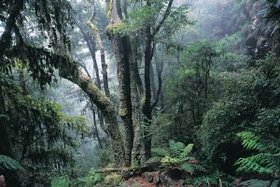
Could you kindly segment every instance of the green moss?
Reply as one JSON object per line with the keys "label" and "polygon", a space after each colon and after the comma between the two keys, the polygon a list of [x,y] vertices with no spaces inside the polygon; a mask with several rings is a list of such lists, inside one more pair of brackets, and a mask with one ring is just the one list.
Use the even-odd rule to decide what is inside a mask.
{"label": "green moss", "polygon": [[113,186],[119,185],[120,181],[121,183],[122,177],[122,176],[116,173],[112,173],[112,174],[106,176],[104,180],[105,184],[110,185],[115,185]]}
{"label": "green moss", "polygon": [[117,22],[113,24],[109,24],[106,29],[107,33],[109,33],[111,35],[120,35],[124,33],[125,33],[126,28],[126,24],[124,22],[120,21],[118,22]]}
{"label": "green moss", "polygon": [[107,17],[110,18],[111,17],[112,7],[112,0],[110,0],[108,4],[107,5],[106,9]]}
{"label": "green moss", "polygon": [[119,110],[119,116],[123,117],[124,116],[127,114],[127,109],[123,107],[120,107]]}

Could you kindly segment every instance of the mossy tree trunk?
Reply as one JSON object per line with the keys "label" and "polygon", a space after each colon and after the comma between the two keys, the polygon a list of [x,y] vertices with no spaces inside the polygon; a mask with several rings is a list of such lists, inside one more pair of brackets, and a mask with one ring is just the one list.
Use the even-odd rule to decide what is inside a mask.
{"label": "mossy tree trunk", "polygon": [[110,17],[109,18],[108,33],[111,39],[117,66],[117,73],[119,85],[119,96],[120,100],[119,111],[119,115],[122,119],[125,129],[124,141],[125,153],[125,162],[126,166],[131,166],[131,156],[133,145],[134,135],[134,131],[132,121],[132,105],[131,101],[130,74],[130,62],[132,58],[131,55],[131,47],[130,42],[128,36],[124,36],[117,33],[112,29],[116,27],[122,22],[121,8],[119,0],[112,0],[110,5],[108,5],[111,9],[111,13],[109,13]]}
{"label": "mossy tree trunk", "polygon": [[141,96],[143,91],[141,78],[140,77],[138,69],[138,60],[136,56],[135,51],[138,50],[134,48],[138,46],[133,45],[132,49],[133,59],[132,58],[130,71],[131,73],[131,92],[132,112],[132,117],[134,133],[134,139],[132,153],[132,159],[133,163],[132,164],[133,166],[137,166],[141,165],[141,156],[142,158],[141,151],[141,133],[140,124],[142,120],[142,115],[140,97]]}
{"label": "mossy tree trunk", "polygon": [[67,79],[79,86],[89,97],[91,101],[92,102],[98,107],[104,116],[106,122],[108,126],[108,130],[110,137],[110,142],[112,147],[114,160],[116,166],[120,166],[124,165],[125,161],[124,156],[125,155],[124,150],[123,143],[121,135],[117,118],[117,114],[114,108],[114,106],[109,99],[93,82],[90,77],[89,78],[86,74],[74,67],[72,71],[67,71],[65,67],[60,67],[60,74],[62,77]]}
{"label": "mossy tree trunk", "polygon": [[[99,89],[101,89],[101,81],[99,73],[99,69],[97,63],[96,56],[96,52],[95,41],[93,40],[91,35],[87,32],[84,31],[87,29],[87,26],[81,22],[77,17],[76,19],[76,23],[80,30],[83,36],[84,41],[85,40],[90,52],[92,58],[93,64],[93,75],[94,73],[96,77],[95,78],[96,84]],[[100,125],[102,129],[106,134],[108,137],[109,135],[109,133],[106,124],[104,124],[104,118],[102,113],[101,113],[98,108],[97,113]],[[106,91],[105,93],[107,93]]]}

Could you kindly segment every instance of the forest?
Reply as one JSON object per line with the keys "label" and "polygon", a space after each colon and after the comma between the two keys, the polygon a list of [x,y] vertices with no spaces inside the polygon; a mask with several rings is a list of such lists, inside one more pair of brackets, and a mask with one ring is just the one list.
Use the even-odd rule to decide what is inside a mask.
{"label": "forest", "polygon": [[147,187],[280,187],[280,0],[0,0],[0,187]]}

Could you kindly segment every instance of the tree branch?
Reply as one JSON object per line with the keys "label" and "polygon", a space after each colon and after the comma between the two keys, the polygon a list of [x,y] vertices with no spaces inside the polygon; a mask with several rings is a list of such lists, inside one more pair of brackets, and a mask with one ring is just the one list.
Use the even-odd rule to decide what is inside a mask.
{"label": "tree branch", "polygon": [[156,99],[152,105],[151,107],[153,111],[154,108],[157,104],[159,100],[162,87],[162,73],[163,69],[162,66],[159,68],[157,68],[158,83],[158,87],[159,85],[157,92]]}
{"label": "tree branch", "polygon": [[153,32],[152,33],[152,38],[156,37],[155,36],[159,31],[163,24],[170,14],[171,10],[170,12],[173,2],[173,0],[169,0],[169,2],[162,18],[158,24],[155,28]]}

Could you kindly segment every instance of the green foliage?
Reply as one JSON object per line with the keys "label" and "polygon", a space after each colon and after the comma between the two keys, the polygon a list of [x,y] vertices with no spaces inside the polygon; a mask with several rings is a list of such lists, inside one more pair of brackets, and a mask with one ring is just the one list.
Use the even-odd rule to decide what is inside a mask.
{"label": "green foliage", "polygon": [[[10,141],[13,145],[12,148],[16,153],[16,155],[21,155],[21,165],[26,169],[25,171],[32,179],[36,183],[48,183],[50,171],[64,171],[74,164],[73,153],[79,144],[79,139],[83,136],[88,134],[88,129],[85,124],[85,120],[83,117],[67,116],[63,113],[62,107],[59,104],[49,100],[44,95],[45,93],[41,90],[39,86],[30,80],[30,76],[27,72],[22,62],[17,62],[16,68],[12,68],[12,72],[6,73],[0,70],[0,82],[1,86],[0,91],[0,101],[1,105],[0,116],[1,120],[5,120],[8,130]],[[5,164],[6,170],[10,167],[16,167],[16,165],[9,165]],[[12,162],[7,162],[11,164]]]}
{"label": "green foliage", "polygon": [[248,172],[255,173],[268,174],[272,174],[278,172],[279,172],[280,164],[280,147],[273,144],[275,143],[271,142],[266,142],[251,132],[240,132],[242,133],[238,133],[238,137],[240,137],[242,141],[242,145],[247,149],[255,151],[258,153],[246,158],[242,158],[238,160],[236,164],[239,166],[238,169],[239,172]]}
{"label": "green foliage", "polygon": [[1,171],[6,170],[16,170],[23,169],[23,168],[17,161],[12,158],[8,156],[2,155],[0,155],[0,171],[3,170]]}
{"label": "green foliage", "polygon": [[51,187],[69,187],[70,183],[71,184],[69,179],[67,178],[69,177],[61,176],[59,177],[54,177],[51,182]]}
{"label": "green foliage", "polygon": [[[208,175],[206,175],[195,177],[191,181],[192,185],[197,186],[208,187],[209,185],[212,186],[220,186],[222,182],[222,184],[223,186],[228,187],[232,186],[231,181],[232,183],[232,178],[223,173],[219,171],[216,171]],[[190,181],[185,181],[188,182]]]}
{"label": "green foliage", "polygon": [[95,157],[94,163],[94,167],[97,168],[103,168],[110,164],[111,162],[112,164],[112,150],[110,148],[101,149],[99,150],[98,151],[94,157]]}
{"label": "green foliage", "polygon": [[190,156],[190,154],[192,150],[194,145],[192,144],[188,144],[187,146],[184,144],[180,142],[175,142],[174,140],[170,140],[169,143],[169,147],[167,148],[156,148],[152,149],[152,151],[156,156],[151,158],[149,161],[154,161],[159,160],[163,166],[174,166],[179,167],[188,172],[193,173],[197,170],[203,170],[203,168],[195,164],[196,161],[195,158]]}
{"label": "green foliage", "polygon": [[190,45],[183,51],[182,56],[179,62],[173,66],[175,74],[170,74],[169,78],[164,85],[166,98],[165,102],[167,111],[164,117],[165,118],[163,123],[168,125],[167,133],[172,133],[170,138],[177,137],[176,141],[186,142],[193,141],[195,132],[201,124],[203,115],[209,106],[213,98],[215,91],[214,87],[215,83],[212,70],[214,60],[217,54],[212,44],[208,42],[197,42]]}
{"label": "green foliage", "polygon": [[280,162],[280,152],[279,141],[277,145],[272,141],[268,139],[264,140],[260,137],[251,132],[245,132],[237,133],[238,137],[242,139],[242,145],[247,149],[255,151],[253,155],[246,158],[241,158],[235,163],[238,167],[237,171],[244,173],[251,173],[264,174],[269,175],[270,180],[256,179],[248,180],[241,183],[245,186],[251,187],[262,186],[278,186],[280,182],[278,174],[279,174]]}
{"label": "green foliage", "polygon": [[218,75],[221,82],[220,98],[205,115],[203,120],[203,124],[197,134],[202,145],[203,152],[211,159],[217,158],[222,153],[220,148],[227,143],[232,143],[236,142],[236,133],[243,131],[251,131],[264,137],[270,134],[272,139],[276,142],[280,142],[277,134],[280,132],[278,118],[279,114],[279,91],[280,87],[279,82],[279,58],[272,54],[270,54],[264,59],[257,62],[258,67],[255,69],[244,70],[240,72],[230,73],[222,73]]}
{"label": "green foliage", "polygon": [[73,185],[75,187],[91,187],[103,181],[104,180],[104,176],[101,174],[97,173],[93,170],[92,170],[84,177],[80,178],[76,179],[76,180]]}
{"label": "green foliage", "polygon": [[266,180],[250,179],[252,180],[248,180],[240,183],[242,186],[247,187],[278,187],[280,182],[280,180],[268,181],[269,180],[264,181]]}
{"label": "green foliage", "polygon": [[213,65],[213,69],[220,72],[227,71],[231,72],[234,71],[238,71],[242,68],[248,67],[247,66],[250,59],[247,55],[243,54],[242,42],[243,38],[241,32],[225,36],[225,37],[217,42],[215,46],[218,55],[215,59]]}
{"label": "green foliage", "polygon": [[190,9],[188,4],[183,5],[179,7],[173,7],[170,11],[168,18],[166,19],[164,23],[159,23],[159,20],[161,20],[167,4],[166,1],[157,0],[155,1],[151,1],[151,6],[141,6],[133,9],[129,11],[128,15],[124,21],[113,25],[106,29],[116,34],[131,35],[138,33],[142,33],[144,29],[148,26],[152,26],[156,25],[161,24],[162,30],[161,34],[156,38],[161,39],[165,39],[168,35],[168,37],[187,25],[193,23],[186,17]]}
{"label": "green foliage", "polygon": [[120,183],[122,179],[122,176],[116,173],[111,173],[111,174],[106,176],[104,179],[105,184],[114,186],[118,186]]}

